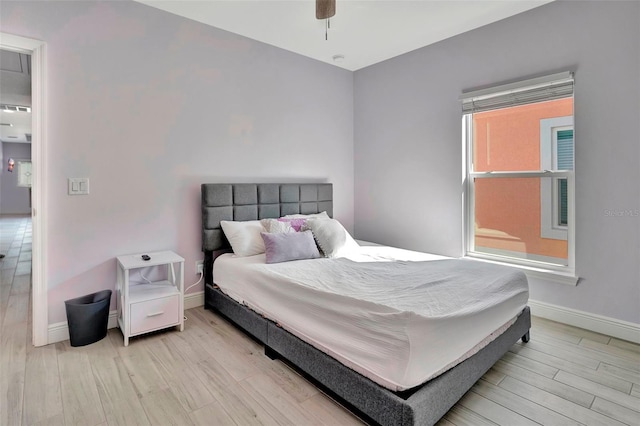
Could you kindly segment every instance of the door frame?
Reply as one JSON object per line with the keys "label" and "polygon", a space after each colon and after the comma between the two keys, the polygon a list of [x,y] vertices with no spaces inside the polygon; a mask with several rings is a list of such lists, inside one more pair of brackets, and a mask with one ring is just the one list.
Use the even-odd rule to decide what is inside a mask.
{"label": "door frame", "polygon": [[32,324],[32,342],[34,346],[42,346],[48,344],[48,286],[46,278],[47,266],[46,248],[47,232],[46,209],[47,204],[46,172],[47,159],[46,152],[47,145],[46,140],[46,42],[0,32],[0,48],[30,54],[31,58],[32,112],[32,139],[31,143],[32,155],[32,266],[32,302],[31,306]]}

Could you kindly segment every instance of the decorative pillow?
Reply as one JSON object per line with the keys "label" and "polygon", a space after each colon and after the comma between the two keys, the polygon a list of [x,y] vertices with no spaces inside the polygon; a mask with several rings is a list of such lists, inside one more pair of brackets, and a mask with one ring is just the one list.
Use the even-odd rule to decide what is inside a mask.
{"label": "decorative pillow", "polygon": [[318,218],[316,219],[311,219],[307,221],[306,228],[311,230],[320,248],[324,253],[325,256],[330,258],[343,257],[347,255],[351,252],[357,250],[359,246],[358,244],[345,229],[340,222],[334,219],[326,219]]}
{"label": "decorative pillow", "polygon": [[263,226],[265,231],[269,233],[282,233],[297,232],[298,230],[293,229],[290,223],[291,222],[281,221],[278,219],[262,219],[261,222]]}
{"label": "decorative pillow", "polygon": [[312,214],[297,214],[285,215],[284,218],[300,218],[304,219],[317,218],[321,218],[328,219],[330,218],[325,210],[324,212]]}
{"label": "decorative pillow", "polygon": [[263,232],[261,235],[266,249],[266,264],[277,263],[295,260],[320,258],[320,254],[316,245],[311,231],[303,231],[305,232],[282,233],[276,234]]}
{"label": "decorative pillow", "polygon": [[283,217],[278,219],[277,220],[282,223],[286,223],[296,232],[300,232],[301,230],[305,225],[307,221],[307,218],[291,218]]}
{"label": "decorative pillow", "polygon": [[265,246],[260,234],[265,230],[260,221],[256,220],[251,221],[221,221],[220,223],[225,235],[229,241],[234,253],[238,256],[242,257],[265,253]]}

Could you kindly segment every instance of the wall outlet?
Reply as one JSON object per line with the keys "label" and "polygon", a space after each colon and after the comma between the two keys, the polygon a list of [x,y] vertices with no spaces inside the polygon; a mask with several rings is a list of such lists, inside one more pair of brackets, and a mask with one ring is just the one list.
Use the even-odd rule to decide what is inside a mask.
{"label": "wall outlet", "polygon": [[203,267],[204,269],[203,260],[199,260],[197,261],[196,262],[196,274],[204,273],[203,272]]}

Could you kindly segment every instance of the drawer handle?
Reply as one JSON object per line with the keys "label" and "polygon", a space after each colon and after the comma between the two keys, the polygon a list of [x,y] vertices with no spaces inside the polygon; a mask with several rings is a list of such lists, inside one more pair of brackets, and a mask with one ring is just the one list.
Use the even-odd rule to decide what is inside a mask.
{"label": "drawer handle", "polygon": [[152,317],[156,316],[161,315],[165,312],[163,311],[158,312],[149,314],[147,314],[147,317]]}

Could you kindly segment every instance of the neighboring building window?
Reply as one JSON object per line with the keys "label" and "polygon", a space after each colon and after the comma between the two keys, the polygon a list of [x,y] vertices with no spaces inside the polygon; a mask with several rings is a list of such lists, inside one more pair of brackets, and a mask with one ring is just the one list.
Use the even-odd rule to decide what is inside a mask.
{"label": "neighboring building window", "polygon": [[466,225],[466,255],[565,272],[574,272],[573,205],[574,181],[573,77],[569,72],[463,94],[463,132],[466,143]]}
{"label": "neighboring building window", "polygon": [[[573,171],[573,155],[574,151],[573,144],[573,116],[567,116],[540,120],[540,158],[542,170],[560,170]],[[541,182],[541,197],[540,201],[541,209],[541,237],[546,238],[567,240],[568,226],[568,186],[567,178],[557,177],[559,178],[547,179]]]}
{"label": "neighboring building window", "polygon": [[[560,129],[555,132],[556,142],[554,153],[556,154],[556,168],[559,170],[573,170],[574,151],[573,146],[573,128]],[[568,226],[568,183],[567,178],[557,178],[557,194],[554,198],[555,203],[554,208],[558,215],[555,222],[558,226]]]}

